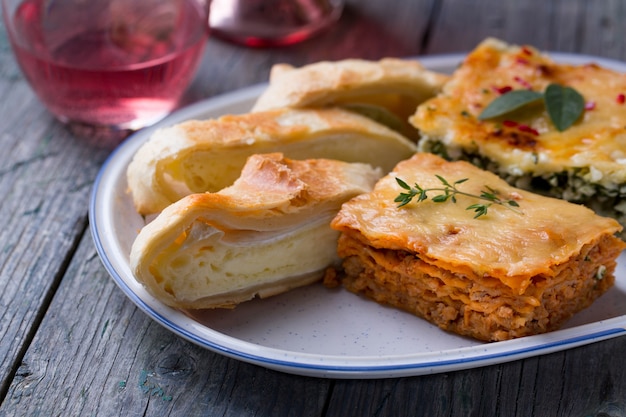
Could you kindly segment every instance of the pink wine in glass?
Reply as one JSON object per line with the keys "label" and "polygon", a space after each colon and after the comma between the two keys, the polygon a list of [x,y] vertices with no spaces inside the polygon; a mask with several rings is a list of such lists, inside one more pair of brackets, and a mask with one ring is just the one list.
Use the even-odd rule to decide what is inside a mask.
{"label": "pink wine in glass", "polygon": [[205,44],[207,32],[207,12],[198,0],[143,0],[139,1],[119,0],[106,1],[90,0],[84,2],[53,0],[25,0],[15,9],[12,22],[7,25],[16,58],[31,86],[48,109],[60,120],[79,130],[107,136],[106,131],[131,131],[156,122],[175,108],[195,73]]}
{"label": "pink wine in glass", "polygon": [[328,27],[339,19],[343,9],[344,0],[212,0],[209,21],[212,32],[216,36],[225,40],[253,47],[262,47],[285,46],[301,42],[312,37]]}

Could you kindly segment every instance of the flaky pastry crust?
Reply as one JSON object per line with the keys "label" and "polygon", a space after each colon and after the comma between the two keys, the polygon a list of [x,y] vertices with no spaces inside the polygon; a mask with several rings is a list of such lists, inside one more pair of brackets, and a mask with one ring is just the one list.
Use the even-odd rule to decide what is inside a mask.
{"label": "flaky pastry crust", "polygon": [[237,179],[246,160],[250,155],[273,152],[283,152],[287,157],[299,159],[324,158],[367,163],[388,171],[399,161],[415,153],[415,145],[400,134],[363,116],[340,109],[279,109],[264,112],[224,116],[217,119],[189,121],[158,130],[136,153],[127,170],[129,189],[138,212],[145,215],[159,212],[172,203],[191,193],[214,192],[231,185]]}
{"label": "flaky pastry crust", "polygon": [[231,307],[255,297],[266,297],[319,280],[326,268],[338,262],[336,251],[337,232],[330,228],[330,222],[344,201],[371,189],[382,172],[366,164],[320,159],[300,161],[288,159],[279,153],[250,156],[241,176],[232,186],[215,193],[192,194],[169,206],[141,230],[132,247],[130,258],[131,268],[137,280],[142,283],[151,294],[167,305],[189,309]]}

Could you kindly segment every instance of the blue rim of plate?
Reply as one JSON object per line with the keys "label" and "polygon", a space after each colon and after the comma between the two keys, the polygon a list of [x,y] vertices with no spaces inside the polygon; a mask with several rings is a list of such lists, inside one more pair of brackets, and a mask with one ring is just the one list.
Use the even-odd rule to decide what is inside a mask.
{"label": "blue rim of plate", "polygon": [[[259,84],[198,102],[175,112],[158,123],[133,135],[111,153],[100,170],[92,188],[89,207],[90,231],[98,254],[106,270],[126,296],[152,319],[170,331],[197,345],[222,355],[278,371],[307,376],[333,378],[378,378],[414,376],[486,366],[563,350],[626,334],[626,316],[620,316],[599,322],[524,338],[425,354],[391,356],[387,358],[360,356],[357,360],[342,356],[306,354],[261,346],[222,334],[214,340],[203,336],[199,331],[190,330],[186,320],[192,320],[180,312],[163,305],[131,288],[122,275],[128,275],[116,263],[115,257],[103,242],[99,225],[100,217],[99,203],[105,196],[102,186],[108,184],[111,166],[123,149],[130,147],[138,148],[156,128],[182,122],[208,110],[218,110],[224,106],[238,100],[251,100],[258,96],[267,84]],[[626,71],[626,63],[599,57],[561,53],[549,53],[555,60],[575,64],[594,62],[606,67]],[[411,58],[418,59],[426,68],[454,68],[463,58],[465,54],[447,54]]]}

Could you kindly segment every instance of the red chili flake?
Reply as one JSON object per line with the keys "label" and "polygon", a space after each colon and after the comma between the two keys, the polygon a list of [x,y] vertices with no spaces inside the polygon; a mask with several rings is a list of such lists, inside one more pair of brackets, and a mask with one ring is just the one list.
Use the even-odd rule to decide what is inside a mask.
{"label": "red chili flake", "polygon": [[517,56],[516,61],[519,64],[526,65],[530,64],[530,61],[524,58],[518,57]]}
{"label": "red chili flake", "polygon": [[533,54],[532,50],[525,46],[524,45],[521,49],[522,52],[527,55],[532,56]]}
{"label": "red chili flake", "polygon": [[532,89],[532,88],[531,84],[527,81],[518,76],[516,76],[515,75],[514,80],[520,84],[524,87],[528,89]]}
{"label": "red chili flake", "polygon": [[539,134],[539,132],[528,125],[520,124],[518,127],[518,129],[522,132],[530,133],[536,136],[540,135]]}
{"label": "red chili flake", "polygon": [[498,87],[495,86],[491,88],[495,89],[493,90],[500,94],[505,94],[513,90],[514,89],[510,86],[508,86]]}
{"label": "red chili flake", "polygon": [[590,101],[585,103],[584,109],[589,111],[590,110],[594,110],[596,106],[596,103],[594,101]]}
{"label": "red chili flake", "polygon": [[626,100],[626,98],[625,94],[621,93],[616,97],[617,104],[624,104]]}
{"label": "red chili flake", "polygon": [[508,127],[516,127],[520,124],[516,122],[511,120],[505,120],[501,123],[505,126]]}
{"label": "red chili flake", "polygon": [[553,69],[549,66],[544,64],[537,66],[536,71],[539,77],[540,76],[549,76],[553,73]]}

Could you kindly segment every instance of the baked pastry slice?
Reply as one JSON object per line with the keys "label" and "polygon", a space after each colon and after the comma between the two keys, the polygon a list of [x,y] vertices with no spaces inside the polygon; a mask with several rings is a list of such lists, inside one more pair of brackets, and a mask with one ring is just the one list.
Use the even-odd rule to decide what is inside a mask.
{"label": "baked pastry slice", "polygon": [[239,179],[231,186],[216,193],[192,194],[169,206],[141,230],[132,247],[130,258],[131,267],[136,278],[155,297],[170,306],[189,309],[233,307],[239,303],[257,297],[266,297],[319,280],[327,267],[337,263],[336,244],[338,233],[330,228],[330,222],[344,201],[369,190],[381,175],[381,171],[366,164],[319,159],[301,161],[286,159],[280,153],[250,156]]}
{"label": "baked pastry slice", "polygon": [[138,212],[142,214],[157,213],[170,204],[189,194],[205,192],[215,192],[232,184],[239,176],[247,157],[254,154],[280,152],[291,158],[298,159],[324,158],[367,163],[389,172],[398,161],[408,157],[415,152],[415,144],[396,132],[357,114],[339,109],[281,109],[264,112],[224,116],[218,119],[189,121],[159,130],[137,151],[127,170],[129,189]]}
{"label": "baked pastry slice", "polygon": [[[586,307],[613,285],[616,258],[626,245],[614,235],[622,229],[614,219],[598,216],[587,207],[513,188],[495,175],[465,162],[448,162],[433,154],[421,153],[402,163],[377,183],[373,191],[359,196],[345,203],[331,225],[341,233],[338,246],[345,274],[341,283],[351,291],[365,295],[379,302],[403,309],[424,318],[445,330],[487,341],[503,340],[555,330],[574,314]],[[397,177],[414,187],[417,183],[426,193],[426,200],[420,201],[417,191],[412,201],[400,208],[395,200],[400,193],[411,194],[397,184]],[[484,193],[494,196],[492,200],[482,201],[472,196]],[[471,195],[452,193],[451,186]],[[446,194],[448,188],[449,197],[445,199],[435,197]],[[497,197],[504,205],[493,203]]]}
{"label": "baked pastry slice", "polygon": [[415,132],[408,123],[408,117],[413,114],[417,105],[439,93],[450,76],[425,69],[418,61],[393,58],[385,58],[378,61],[351,59],[336,61],[324,61],[310,64],[297,68],[287,64],[276,64],[272,68],[268,87],[253,106],[253,111],[258,111],[286,107],[317,107],[342,106],[373,118],[398,130],[408,136],[414,136]]}
{"label": "baked pastry slice", "polygon": [[[421,151],[433,152],[452,160],[466,160],[498,174],[513,185],[587,205],[600,214],[617,218],[622,225],[626,225],[626,104],[624,99],[626,92],[626,75],[594,64],[574,65],[556,62],[548,55],[540,52],[533,47],[512,45],[495,39],[486,39],[467,56],[438,96],[421,104],[410,121],[423,135],[419,145]],[[582,96],[584,106],[582,114],[571,126],[561,131],[554,124],[545,105],[539,102],[496,117],[480,120],[480,116],[487,106],[496,100],[514,92],[530,90],[544,94],[549,84],[572,88]],[[575,102],[570,98],[564,102],[568,106]]]}

